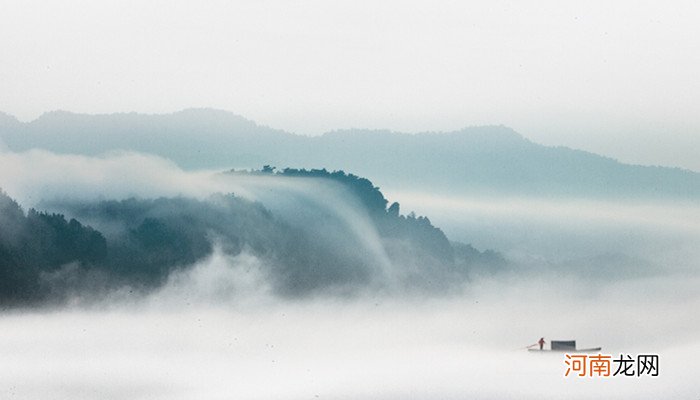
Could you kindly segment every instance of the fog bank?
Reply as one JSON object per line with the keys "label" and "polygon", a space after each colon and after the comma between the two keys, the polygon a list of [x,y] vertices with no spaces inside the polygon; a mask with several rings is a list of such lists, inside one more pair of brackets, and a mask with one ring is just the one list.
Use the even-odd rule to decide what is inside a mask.
{"label": "fog bank", "polygon": [[[145,302],[92,309],[75,308],[59,311],[3,314],[0,318],[0,354],[5,361],[0,368],[0,394],[20,399],[44,398],[63,399],[184,399],[193,398],[299,399],[316,398],[347,399],[465,399],[618,398],[655,399],[661,397],[690,398],[698,392],[694,354],[700,349],[697,339],[700,328],[688,313],[700,305],[696,292],[683,302],[668,299],[670,293],[680,287],[688,295],[698,282],[650,282],[653,295],[641,295],[636,285],[610,285],[598,293],[590,293],[573,282],[520,280],[472,282],[465,295],[449,298],[422,298],[402,299],[377,296],[353,300],[328,298],[280,303],[261,294],[249,296],[246,303],[220,296],[216,280],[202,279],[200,270],[190,281],[193,296],[183,296],[187,291],[179,279]],[[543,335],[548,339],[577,339],[579,346],[603,345],[603,354],[657,353],[660,357],[660,377],[565,378],[564,354],[530,354],[523,348]],[[221,270],[215,259],[207,268]]]}
{"label": "fog bank", "polygon": [[[508,260],[507,267],[496,270],[483,269],[452,281],[448,291],[437,285],[428,291],[404,290],[401,286],[377,285],[377,280],[360,281],[353,291],[317,291],[301,297],[279,296],[270,273],[276,271],[266,254],[244,246],[233,253],[217,235],[202,235],[212,249],[205,257],[171,270],[160,285],[143,292],[127,285],[96,292],[69,292],[65,304],[2,310],[0,321],[0,396],[22,399],[189,399],[193,398],[298,399],[427,399],[692,398],[700,391],[695,356],[700,350],[700,324],[694,316],[700,307],[697,270],[700,257],[700,207],[690,202],[565,200],[548,198],[443,197],[419,192],[388,191],[388,198],[401,202],[401,210],[427,215],[451,239],[501,251]],[[341,185],[304,178],[221,174],[210,171],[187,172],[160,158],[130,153],[90,157],[31,152],[0,154],[0,176],[3,187],[26,207],[41,205],[82,218],[99,229],[129,232],[130,227],[115,227],[96,204],[120,205],[138,215],[136,226],[146,217],[168,218],[203,214],[209,227],[234,226],[236,205],[248,216],[263,205],[293,224],[304,224],[313,242],[331,245],[331,265],[362,260],[389,283],[413,261],[411,273],[426,282],[440,274],[414,258],[412,251],[397,251],[402,257],[383,265],[385,244],[372,214]],[[602,354],[659,354],[659,377],[565,378],[564,354],[531,354],[524,348],[543,336],[548,340],[575,339],[579,347],[602,346]],[[209,197],[220,192],[243,195],[228,209],[223,198]],[[264,238],[284,231],[273,223]],[[256,225],[246,232],[261,233],[261,225]]]}

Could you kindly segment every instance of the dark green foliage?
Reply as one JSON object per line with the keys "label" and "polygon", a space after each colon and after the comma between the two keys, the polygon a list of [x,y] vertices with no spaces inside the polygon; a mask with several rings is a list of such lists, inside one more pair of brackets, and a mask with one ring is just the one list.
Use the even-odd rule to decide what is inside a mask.
{"label": "dark green foliage", "polygon": [[121,229],[109,237],[110,257],[106,262],[108,272],[115,273],[117,278],[131,285],[151,286],[161,284],[171,271],[184,267],[204,258],[212,252],[212,243],[219,245],[226,254],[236,255],[246,250],[264,260],[276,289],[282,294],[297,295],[323,288],[367,281],[369,276],[367,263],[352,253],[357,250],[344,245],[336,234],[324,239],[315,237],[312,231],[304,227],[294,226],[278,218],[260,204],[231,195],[216,195],[204,201],[182,198],[161,198],[153,200],[130,199],[121,201],[107,201],[86,205],[67,206],[70,212],[87,219],[98,221],[106,226],[120,225]]}
{"label": "dark green foliage", "polygon": [[[369,180],[341,171],[290,169],[277,170],[268,165],[258,171],[232,173],[254,175],[259,179],[315,179],[314,188],[330,187],[342,197],[316,195],[306,190],[300,195],[282,189],[276,196],[286,196],[286,206],[272,212],[261,204],[232,195],[214,195],[205,200],[178,197],[174,198],[112,200],[83,203],[53,203],[50,208],[61,210],[62,214],[30,210],[26,215],[15,201],[0,192],[0,303],[5,304],[51,299],[57,301],[86,290],[101,291],[126,285],[146,291],[161,286],[172,273],[206,258],[217,245],[226,255],[235,256],[245,251],[261,260],[266,277],[279,295],[302,296],[322,291],[350,292],[360,287],[390,279],[405,287],[441,290],[463,280],[474,266],[503,261],[497,254],[481,253],[467,245],[451,244],[441,230],[433,226],[427,216],[401,215],[399,203],[388,204],[382,193]],[[105,234],[82,224],[78,220],[87,221]],[[329,201],[343,201],[344,205],[323,203]],[[362,219],[359,229],[353,218]],[[72,215],[75,219],[66,220],[63,214]],[[337,211],[350,207],[352,211]],[[387,278],[387,267],[392,270]]]}
{"label": "dark green foliage", "polygon": [[407,240],[413,244],[418,245],[442,259],[450,259],[452,254],[449,242],[441,230],[433,226],[427,217],[417,217],[412,213],[407,216],[402,216],[399,211],[400,207],[399,203],[394,203],[387,209],[388,202],[378,187],[374,186],[370,180],[340,171],[329,172],[325,169],[310,169],[312,170],[286,168],[278,172],[274,172],[277,168],[267,165],[258,171],[230,171],[234,174],[249,174],[267,176],[298,177],[330,180],[338,183],[349,190],[358,200],[371,217],[381,235],[390,238],[399,238]]}
{"label": "dark green foliage", "polygon": [[357,197],[370,213],[376,214],[386,212],[387,201],[379,189],[372,184],[368,179],[359,177],[352,174],[347,174],[343,171],[336,171],[330,172],[325,169],[313,169],[309,170],[303,169],[298,169],[286,168],[276,175],[290,177],[320,178],[327,179],[337,182],[349,189]]}
{"label": "dark green foliage", "polygon": [[63,215],[38,212],[32,209],[25,215],[20,206],[4,193],[0,191],[0,303],[10,303],[30,301],[40,298],[40,275],[54,271],[67,263],[77,263],[83,267],[88,268],[104,261],[107,254],[106,240],[101,234],[90,227],[84,226],[74,219],[67,221]]}
{"label": "dark green foliage", "polygon": [[[474,252],[467,257],[463,251],[456,252],[442,230],[434,226],[427,217],[417,216],[412,212],[406,216],[400,214],[400,205],[396,202],[387,208],[388,202],[379,189],[367,179],[340,171],[331,172],[325,169],[288,169],[278,170],[274,167],[267,165],[260,171],[229,171],[233,174],[252,175],[263,177],[283,177],[321,179],[329,180],[338,183],[348,190],[360,203],[369,216],[382,242],[382,246],[391,261],[398,268],[402,278],[414,286],[427,286],[432,289],[442,285],[449,285],[451,280],[458,281],[464,279],[477,266],[488,271],[491,264],[501,267],[503,260],[497,253],[482,253],[466,244]],[[333,225],[328,216],[324,216],[318,224]],[[361,270],[360,263],[356,262],[355,271]],[[356,251],[358,246],[352,245],[349,252]],[[340,235],[336,234],[332,238],[336,240]],[[322,217],[316,214],[315,219]]]}
{"label": "dark green foliage", "polygon": [[106,256],[106,242],[104,237],[98,232],[89,227],[84,226],[74,219],[67,221],[62,214],[51,214],[30,209],[27,216],[28,230],[30,240],[26,242],[27,252],[35,258],[31,262],[44,270],[51,269],[73,261],[78,261],[87,265],[93,264],[103,261]]}
{"label": "dark green foliage", "polygon": [[213,242],[219,241],[229,254],[236,254],[240,252],[244,243],[258,251],[272,246],[261,241],[271,239],[255,232],[253,228],[263,229],[271,223],[271,215],[260,204],[249,202],[231,195],[227,196],[219,195],[205,201],[182,198],[162,198],[151,200],[128,199],[121,201],[105,201],[89,204],[71,205],[67,207],[70,212],[83,218],[94,220],[103,225],[121,227],[108,238],[111,257],[107,260],[108,269],[132,284],[151,285],[161,283],[171,270],[189,265],[211,254]]}

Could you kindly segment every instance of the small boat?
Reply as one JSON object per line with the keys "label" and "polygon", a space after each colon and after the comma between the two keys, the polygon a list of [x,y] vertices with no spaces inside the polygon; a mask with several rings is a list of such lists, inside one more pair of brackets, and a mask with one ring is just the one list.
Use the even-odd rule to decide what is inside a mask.
{"label": "small boat", "polygon": [[575,340],[568,340],[564,341],[558,340],[552,340],[550,343],[550,349],[529,348],[528,351],[535,352],[557,352],[580,353],[599,352],[602,348],[600,347],[577,349]]}

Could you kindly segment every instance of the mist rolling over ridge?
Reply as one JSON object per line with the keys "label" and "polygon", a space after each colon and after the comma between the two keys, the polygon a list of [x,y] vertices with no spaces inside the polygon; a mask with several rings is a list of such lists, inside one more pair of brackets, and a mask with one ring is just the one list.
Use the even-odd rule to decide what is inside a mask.
{"label": "mist rolling over ridge", "polygon": [[[0,394],[22,398],[88,399],[209,398],[453,398],[578,398],[605,397],[654,399],[671,392],[686,398],[697,391],[693,367],[700,329],[693,316],[700,302],[697,292],[700,231],[696,173],[672,168],[628,166],[587,152],[536,145],[505,127],[469,128],[459,132],[408,135],[373,131],[332,132],[320,137],[303,137],[267,129],[221,111],[195,110],[170,115],[148,116],[135,114],[92,116],[58,113],[28,124],[9,120],[0,135],[6,146],[0,157],[0,269],[0,356],[11,362],[0,366]],[[581,346],[602,346],[606,353],[659,353],[663,369],[658,379],[564,380],[561,356],[530,354],[523,348],[543,335],[550,339],[577,339]]]}
{"label": "mist rolling over ridge", "polygon": [[6,0],[0,8],[0,368],[0,399],[33,400],[700,400],[700,153],[700,23],[700,2],[558,1],[324,1]]}
{"label": "mist rolling over ridge", "polygon": [[124,285],[142,291],[162,285],[170,274],[211,256],[215,246],[225,254],[236,256],[244,252],[260,259],[265,268],[264,274],[275,291],[284,296],[308,295],[318,291],[352,292],[373,287],[385,290],[420,288],[429,292],[448,291],[450,286],[465,279],[474,269],[503,268],[506,262],[495,252],[482,253],[467,244],[453,243],[425,217],[401,216],[399,203],[388,204],[382,193],[367,180],[340,172],[286,169],[282,171],[230,172],[216,177],[222,187],[248,187],[247,193],[259,201],[215,193],[202,200],[183,197],[89,201],[68,198],[39,203],[51,212],[38,212],[31,208],[27,215],[16,202],[6,195],[2,196],[2,256],[4,288],[0,294],[5,302],[56,302],[67,296],[100,296],[99,291],[117,290]]}

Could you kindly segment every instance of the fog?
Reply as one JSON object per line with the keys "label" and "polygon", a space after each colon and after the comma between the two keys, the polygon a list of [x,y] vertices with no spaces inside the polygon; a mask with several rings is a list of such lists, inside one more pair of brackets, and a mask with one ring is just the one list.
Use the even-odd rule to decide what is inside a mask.
{"label": "fog", "polygon": [[[691,201],[615,201],[576,199],[559,199],[528,197],[492,197],[488,196],[458,197],[443,196],[427,193],[416,193],[386,190],[387,196],[400,199],[404,207],[431,216],[431,220],[441,227],[451,239],[471,243],[478,247],[497,248],[510,258],[528,264],[553,263],[571,271],[565,264],[580,264],[586,273],[594,273],[603,279],[608,279],[611,272],[608,268],[615,262],[629,264],[624,266],[632,276],[654,273],[666,274],[677,272],[696,273],[700,259],[700,251],[697,246],[700,236],[700,205]],[[584,265],[594,263],[599,265]]]}
{"label": "fog", "polygon": [[[435,193],[389,191],[384,194],[407,210],[428,216],[450,239],[501,252],[509,262],[504,270],[471,274],[456,290],[420,292],[385,285],[393,279],[374,281],[352,292],[320,291],[301,297],[279,296],[265,260],[246,249],[232,255],[212,236],[213,253],[189,266],[171,272],[164,284],[148,292],[122,286],[98,294],[75,292],[66,303],[36,307],[3,309],[0,320],[0,396],[21,399],[188,399],[192,398],[309,399],[464,399],[619,398],[624,399],[695,398],[700,390],[695,357],[700,349],[700,321],[694,317],[700,307],[697,270],[700,257],[700,207],[694,203],[569,200],[540,198],[444,197]],[[0,154],[0,180],[4,190],[26,207],[41,205],[52,207],[104,198],[187,196],[204,199],[213,193],[233,191],[263,203],[274,212],[304,221],[315,208],[341,222],[326,229],[318,221],[318,237],[334,238],[333,228],[362,245],[358,251],[386,273],[400,267],[387,260],[372,222],[343,188],[300,178],[223,176],[213,171],[184,172],[163,158],[131,153],[89,157],[32,152]],[[543,335],[547,340],[576,339],[579,347],[602,346],[602,354],[659,354],[659,377],[565,378],[564,353],[534,354],[524,349]]]}
{"label": "fog", "polygon": [[[96,157],[57,154],[36,150],[21,153],[0,153],[0,177],[6,191],[26,208],[34,207],[52,213],[57,212],[86,223],[106,234],[108,243],[118,243],[111,256],[133,258],[137,249],[130,246],[129,240],[122,237],[139,228],[139,221],[126,221],[110,216],[109,207],[119,207],[121,213],[133,214],[134,208],[146,218],[176,218],[174,229],[188,235],[201,233],[191,255],[186,252],[184,261],[198,258],[205,246],[201,241],[206,240],[213,243],[224,239],[223,247],[241,251],[240,235],[246,236],[253,242],[246,245],[265,247],[264,251],[285,267],[275,273],[270,271],[274,266],[266,264],[269,279],[278,279],[278,289],[296,293],[323,286],[335,290],[355,289],[360,284],[389,289],[402,281],[411,280],[421,285],[419,279],[435,272],[429,260],[416,257],[412,244],[396,238],[391,244],[396,257],[390,260],[373,220],[355,194],[336,182],[311,178],[263,176],[252,174],[225,174],[220,171],[183,171],[164,159],[149,155],[133,153],[117,153]],[[42,278],[51,288],[58,287],[61,291],[66,284],[75,280],[70,267]],[[254,204],[229,203],[230,199],[216,197],[230,193],[258,203],[274,214],[272,222],[259,215]],[[302,265],[308,253],[312,253],[309,258],[323,268]],[[435,284],[448,278],[439,274],[427,280]],[[114,204],[109,201],[133,199],[131,203]],[[160,265],[169,271],[182,265]],[[212,215],[219,215],[219,220],[212,219]],[[218,233],[212,223],[221,228]],[[398,258],[405,261],[397,265]],[[143,260],[146,265],[150,256]],[[188,214],[184,219],[178,215]]]}
{"label": "fog", "polygon": [[[540,144],[580,148],[630,163],[673,166],[700,171],[699,2],[449,1],[219,1],[3,0],[0,15],[0,119],[8,135],[0,150],[0,399],[390,399],[699,399],[700,347],[700,215],[696,176],[687,171],[622,166],[591,155],[530,145],[530,152],[507,153],[507,142],[489,141],[497,152],[482,152],[478,141],[461,144],[419,142],[395,159],[391,135],[356,144],[353,160],[342,160],[359,128],[419,133],[505,124]],[[564,354],[526,351],[542,336],[547,340],[576,340],[579,348],[602,346],[602,354],[659,354],[659,377],[565,378]],[[385,200],[360,182],[185,169],[200,158],[212,165],[296,159],[305,167],[355,166],[384,191]],[[184,113],[162,125],[138,115],[87,119],[87,125],[57,124],[69,113],[49,115],[28,131],[13,116],[29,122],[48,111],[168,113],[192,107],[228,110],[269,126],[312,137],[340,128],[349,135],[296,141],[224,112]],[[93,156],[20,149],[53,145],[61,151],[97,154],[104,149],[127,149]],[[133,148],[182,156],[181,161],[135,152]],[[552,198],[536,191],[547,188],[568,198]],[[204,125],[185,123],[196,114],[207,119]]]}
{"label": "fog", "polygon": [[[372,296],[354,300],[324,299],[283,302],[257,294],[242,302],[220,297],[216,282],[202,279],[200,270],[190,286],[197,294],[191,298],[175,283],[140,303],[99,308],[5,314],[0,320],[1,355],[0,382],[3,396],[17,398],[89,399],[288,398],[466,399],[614,398],[654,399],[659,397],[692,398],[697,394],[695,355],[699,349],[697,320],[691,318],[699,304],[697,294],[680,302],[656,296],[654,302],[640,295],[637,287],[618,284],[603,294],[572,297],[568,290],[575,283],[556,280],[538,282],[528,279],[475,283],[458,298],[401,299]],[[603,353],[659,353],[660,377],[564,378],[564,354],[532,354],[522,349],[542,335],[560,339],[577,338],[580,346],[604,345]],[[672,290],[680,281],[656,282],[652,288],[655,293]],[[201,297],[208,285],[210,298]]]}
{"label": "fog", "polygon": [[78,155],[60,155],[41,150],[31,150],[23,153],[0,152],[0,180],[3,189],[27,207],[34,206],[40,201],[61,198],[88,200],[99,198],[120,199],[132,196],[149,197],[180,195],[200,196],[214,192],[217,188],[211,180],[212,172],[185,172],[173,163],[165,159],[149,155],[125,152],[106,154],[100,157],[89,157]]}

